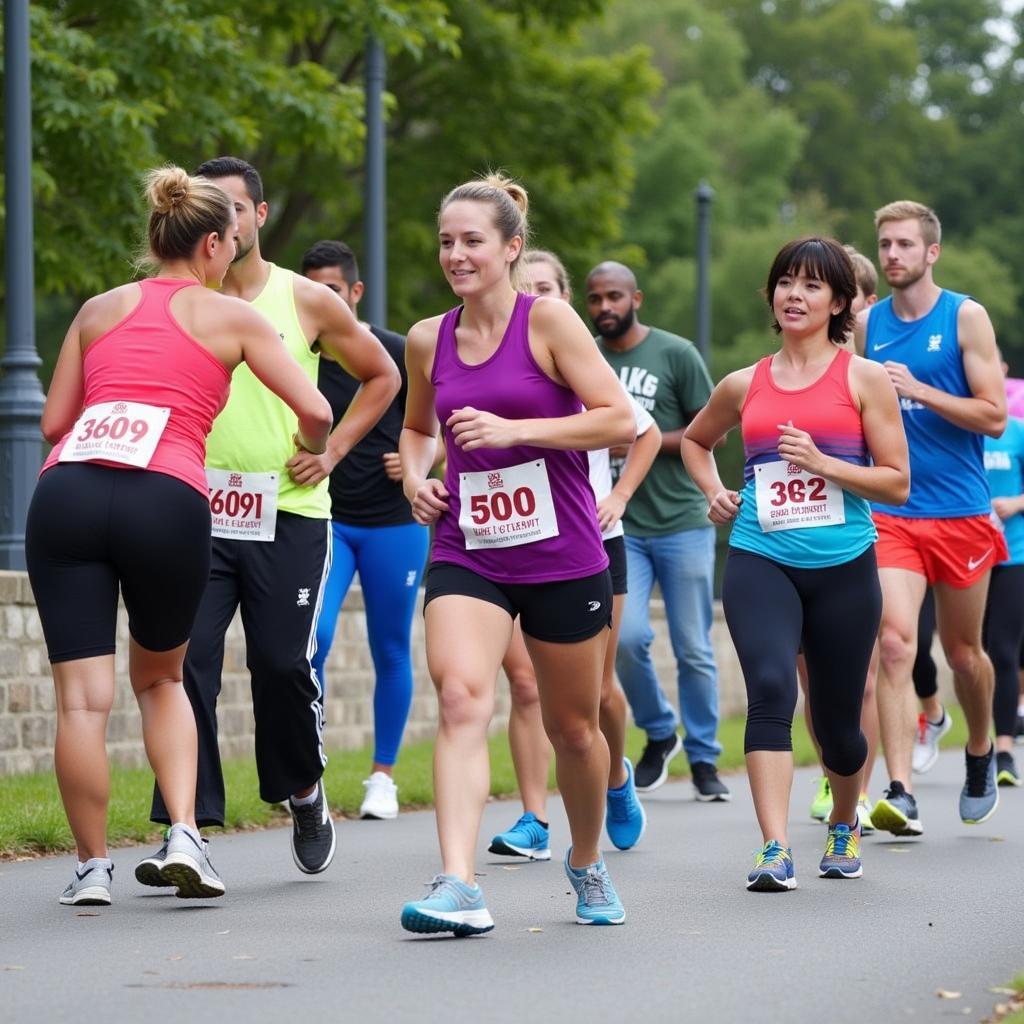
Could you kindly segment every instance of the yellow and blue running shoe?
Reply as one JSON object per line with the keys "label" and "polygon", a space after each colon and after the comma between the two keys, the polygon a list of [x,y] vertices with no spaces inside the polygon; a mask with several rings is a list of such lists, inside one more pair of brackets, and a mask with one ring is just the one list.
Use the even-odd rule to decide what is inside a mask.
{"label": "yellow and blue running shoe", "polygon": [[859,822],[853,828],[843,823],[829,825],[825,851],[819,866],[819,878],[860,878],[863,873],[861,860],[859,856],[859,847],[861,828]]}
{"label": "yellow and blue running shoe", "polygon": [[790,848],[784,848],[777,840],[770,840],[756,853],[754,866],[748,875],[746,886],[749,891],[768,892],[788,891],[798,887]]}
{"label": "yellow and blue running shoe", "polygon": [[454,875],[439,874],[432,879],[428,896],[423,899],[406,903],[401,914],[401,925],[408,931],[419,933],[452,932],[457,938],[484,933],[493,929],[494,923],[486,907],[480,887],[475,884],[470,886]]}

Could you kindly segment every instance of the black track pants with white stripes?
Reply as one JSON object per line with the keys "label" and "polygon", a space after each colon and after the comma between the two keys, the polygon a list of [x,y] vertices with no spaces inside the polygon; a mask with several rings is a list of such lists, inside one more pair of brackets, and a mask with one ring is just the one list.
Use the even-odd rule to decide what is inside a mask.
{"label": "black track pants with white stripes", "polygon": [[[261,799],[276,803],[314,784],[323,773],[323,710],[319,684],[311,665],[322,588],[330,565],[330,521],[279,512],[274,542],[243,541],[214,538],[210,577],[196,620],[184,666],[184,684],[196,716],[198,739],[197,823],[200,827],[224,824],[225,791],[217,738],[216,706],[222,683],[225,635],[237,608],[241,610],[255,721],[255,750]],[[159,789],[155,789],[151,820],[170,823]]]}

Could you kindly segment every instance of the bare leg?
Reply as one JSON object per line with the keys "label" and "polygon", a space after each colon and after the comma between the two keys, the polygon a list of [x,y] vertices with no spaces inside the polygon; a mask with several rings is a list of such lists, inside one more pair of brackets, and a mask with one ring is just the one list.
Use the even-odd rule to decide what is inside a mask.
{"label": "bare leg", "polygon": [[627,703],[625,695],[615,677],[615,660],[625,600],[625,594],[614,595],[612,625],[604,661],[600,704],[599,723],[608,745],[610,766],[608,784],[608,789],[617,789],[624,785],[628,778],[624,764],[627,717]]}
{"label": "bare leg", "polygon": [[603,630],[593,638],[577,643],[552,643],[524,636],[537,673],[544,724],[556,754],[556,775],[568,818],[572,843],[570,866],[578,868],[593,864],[600,859],[599,840],[604,821],[609,768],[608,745],[598,725],[602,671],[609,632]]}
{"label": "bare leg", "polygon": [[750,786],[758,822],[765,843],[774,839],[784,847],[788,847],[788,819],[790,796],[793,778],[793,757],[791,751],[776,751],[756,750],[745,754]]}
{"label": "bare leg", "polygon": [[935,586],[938,631],[947,660],[953,672],[956,694],[967,721],[968,733],[967,752],[975,756],[985,756],[991,748],[992,706],[994,675],[992,664],[981,643],[981,631],[990,573],[969,588],[957,589],[940,583]]}
{"label": "bare leg", "polygon": [[182,669],[187,643],[169,651],[161,652],[148,651],[132,639],[129,650],[129,674],[140,710],[145,748],[171,821],[196,828],[195,811],[198,747],[195,719],[191,703],[184,690]]}
{"label": "bare leg", "polygon": [[915,726],[917,719],[917,704],[912,682],[912,669],[916,652],[918,615],[927,585],[924,576],[905,569],[880,568],[879,576],[883,597],[882,617],[879,637],[880,659],[877,689],[877,702],[881,737],[889,778],[902,783],[908,793],[912,792],[911,764]]}
{"label": "bare leg", "polygon": [[552,749],[544,728],[535,672],[517,619],[514,624],[512,638],[502,664],[510,686],[511,705],[508,730],[510,749],[524,811],[531,812],[542,821],[547,821],[547,791]]}
{"label": "bare leg", "polygon": [[434,781],[437,827],[444,873],[459,877],[468,884],[474,885],[475,854],[481,818],[489,792],[490,772],[487,731],[493,712],[497,672],[512,635],[512,620],[504,609],[485,601],[460,595],[447,595],[433,599],[425,609],[426,641],[428,667],[438,695],[439,721],[434,757]]}
{"label": "bare leg", "polygon": [[109,772],[105,744],[106,727],[114,696],[114,658],[112,654],[52,664],[56,696],[57,725],[54,761],[57,781],[80,861],[107,856],[106,830],[109,795]]}

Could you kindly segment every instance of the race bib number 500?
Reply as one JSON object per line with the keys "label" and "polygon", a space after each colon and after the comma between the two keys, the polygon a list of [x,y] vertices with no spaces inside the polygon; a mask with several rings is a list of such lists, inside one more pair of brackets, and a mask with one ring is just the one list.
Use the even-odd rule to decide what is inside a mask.
{"label": "race bib number 500", "polygon": [[841,524],[845,522],[845,504],[842,489],[834,483],[785,461],[776,461],[755,466],[755,488],[758,519],[762,530],[767,532]]}
{"label": "race bib number 500", "polygon": [[269,542],[274,540],[276,531],[278,474],[271,472],[240,472],[229,470],[206,468],[212,525],[212,536],[227,539]]}
{"label": "race bib number 500", "polygon": [[85,409],[70,432],[59,457],[59,462],[72,462],[102,460],[145,469],[149,464],[169,419],[170,409],[134,402],[124,401],[95,404]]}
{"label": "race bib number 500", "polygon": [[558,528],[545,461],[538,460],[503,469],[460,474],[460,509],[459,524],[464,536],[467,549],[514,547],[558,535]]}

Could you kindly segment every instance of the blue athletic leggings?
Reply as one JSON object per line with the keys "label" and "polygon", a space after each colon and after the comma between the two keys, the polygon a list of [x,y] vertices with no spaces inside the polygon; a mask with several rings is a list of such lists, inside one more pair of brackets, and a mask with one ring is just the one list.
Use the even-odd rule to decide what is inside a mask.
{"label": "blue athletic leggings", "polygon": [[362,527],[333,522],[333,561],[323,595],[322,607],[316,630],[316,651],[312,662],[326,694],[324,667],[334,638],[339,612],[357,570],[364,595],[369,644],[376,674],[374,697],[375,764],[394,765],[411,705],[413,686],[410,644],[412,621],[429,545],[429,529],[414,523],[392,526]]}

